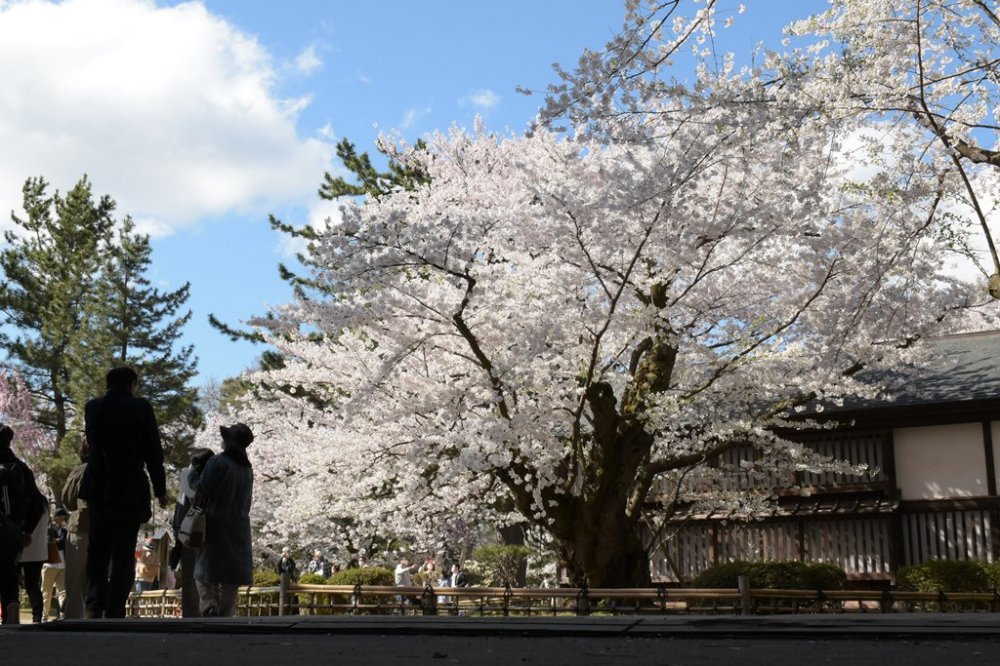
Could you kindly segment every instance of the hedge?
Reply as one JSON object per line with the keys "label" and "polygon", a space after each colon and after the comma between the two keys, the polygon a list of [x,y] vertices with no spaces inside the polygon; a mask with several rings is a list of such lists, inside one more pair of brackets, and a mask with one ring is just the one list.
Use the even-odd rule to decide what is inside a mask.
{"label": "hedge", "polygon": [[326,580],[327,584],[336,585],[386,586],[394,584],[394,574],[391,570],[380,567],[368,567],[366,568],[351,568],[335,573]]}
{"label": "hedge", "polygon": [[255,587],[276,587],[280,585],[280,575],[272,569],[265,569],[261,570],[255,570],[253,573],[253,580],[252,585]]}
{"label": "hedge", "polygon": [[930,592],[992,592],[1000,580],[1000,567],[996,564],[990,564],[981,561],[967,560],[933,560],[921,564],[904,567],[897,572],[897,589],[907,591]]}
{"label": "hedge", "polygon": [[760,589],[791,589],[820,590],[845,589],[847,581],[847,576],[843,569],[831,564],[794,561],[768,561],[760,562],[735,561],[711,567],[702,573],[693,581],[692,586],[696,588],[736,588],[738,584],[738,576],[747,575],[750,587]]}

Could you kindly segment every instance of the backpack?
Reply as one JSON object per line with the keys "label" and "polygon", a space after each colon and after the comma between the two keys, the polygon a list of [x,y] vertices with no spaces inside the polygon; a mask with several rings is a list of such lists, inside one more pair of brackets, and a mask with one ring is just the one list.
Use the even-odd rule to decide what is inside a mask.
{"label": "backpack", "polygon": [[24,475],[17,462],[0,463],[0,513],[16,522],[20,522],[24,518],[23,513],[26,500]]}
{"label": "backpack", "polygon": [[22,529],[26,499],[25,479],[22,471],[16,462],[0,464],[0,551],[7,552],[15,552],[20,550]]}

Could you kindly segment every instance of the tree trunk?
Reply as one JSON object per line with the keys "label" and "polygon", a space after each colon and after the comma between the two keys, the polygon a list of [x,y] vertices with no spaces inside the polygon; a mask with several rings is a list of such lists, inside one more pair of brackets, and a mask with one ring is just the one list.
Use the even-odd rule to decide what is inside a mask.
{"label": "tree trunk", "polygon": [[571,585],[578,586],[622,588],[651,587],[650,563],[649,556],[638,533],[624,515],[616,517],[610,516],[596,523],[582,516],[574,523],[574,539],[561,539],[559,545],[561,565],[565,567]]}
{"label": "tree trunk", "polygon": [[[501,542],[506,545],[517,545],[521,546],[525,545],[524,524],[516,524],[514,525],[502,527],[498,530]],[[525,561],[516,572],[514,584],[518,587],[523,587],[526,585],[527,573],[527,561]]]}

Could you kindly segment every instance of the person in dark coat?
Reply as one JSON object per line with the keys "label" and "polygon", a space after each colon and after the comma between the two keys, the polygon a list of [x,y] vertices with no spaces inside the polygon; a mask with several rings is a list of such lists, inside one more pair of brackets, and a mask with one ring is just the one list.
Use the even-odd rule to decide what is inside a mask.
{"label": "person in dark coat", "polygon": [[252,583],[252,557],[251,528],[249,514],[252,499],[253,471],[246,450],[255,437],[246,424],[238,423],[231,426],[222,426],[220,430],[223,441],[223,451],[208,461],[201,476],[192,483],[197,493],[195,504],[204,508],[206,519],[205,542],[199,552],[195,568],[195,578],[200,600],[200,610],[204,617],[234,615],[238,596],[238,586]]}
{"label": "person in dark coat", "polygon": [[135,395],[139,379],[132,368],[119,367],[109,371],[106,378],[107,394],[89,401],[85,406],[86,438],[89,450],[89,460],[80,496],[87,501],[90,514],[90,529],[87,556],[88,589],[85,616],[89,618],[125,618],[126,601],[135,582],[134,552],[140,526],[151,519],[150,480],[161,507],[167,507],[166,481],[161,441],[153,409],[148,401]]}
{"label": "person in dark coat", "polygon": [[19,623],[19,613],[18,561],[24,546],[31,543],[32,536],[41,520],[44,513],[44,498],[37,487],[33,473],[28,466],[15,455],[11,447],[14,433],[8,425],[0,425],[0,605],[3,625]]}
{"label": "person in dark coat", "polygon": [[292,581],[297,581],[299,576],[296,562],[291,555],[290,547],[282,547],[281,555],[275,566],[275,570],[279,575],[283,574],[287,574]]}

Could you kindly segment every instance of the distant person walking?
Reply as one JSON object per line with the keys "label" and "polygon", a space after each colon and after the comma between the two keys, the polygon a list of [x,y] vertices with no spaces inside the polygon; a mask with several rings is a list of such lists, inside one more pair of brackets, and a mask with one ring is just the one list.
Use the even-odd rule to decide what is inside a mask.
{"label": "distant person walking", "polygon": [[123,618],[128,597],[134,583],[135,567],[135,547],[140,526],[152,517],[150,502],[150,480],[155,494],[162,508],[168,505],[162,445],[153,409],[148,401],[135,395],[138,385],[138,377],[132,368],[120,367],[108,371],[106,379],[107,391],[105,396],[88,401],[85,408],[86,437],[89,448],[89,461],[81,497],[87,500],[91,515],[87,565],[88,589],[85,616],[92,618]]}
{"label": "distant person walking", "polygon": [[50,519],[48,499],[39,493],[35,500],[42,506],[42,515],[32,532],[30,542],[24,546],[18,566],[22,577],[25,592],[30,604],[33,623],[41,623],[44,618],[44,600],[41,583],[43,566],[49,559],[48,538]]}
{"label": "distant person walking", "polygon": [[34,476],[29,467],[16,456],[11,448],[14,432],[8,425],[0,425],[0,608],[3,624],[19,624],[18,560],[25,544],[31,542],[32,536],[43,517],[43,497],[37,487]]}
{"label": "distant person walking", "polygon": [[230,616],[235,612],[239,586],[251,584],[253,559],[249,513],[252,499],[253,471],[245,449],[255,440],[252,431],[244,423],[220,427],[223,444],[223,452],[209,459],[201,476],[192,483],[197,493],[195,504],[204,508],[206,517],[205,542],[198,554],[195,570],[195,578],[200,600],[200,609],[203,617]]}

